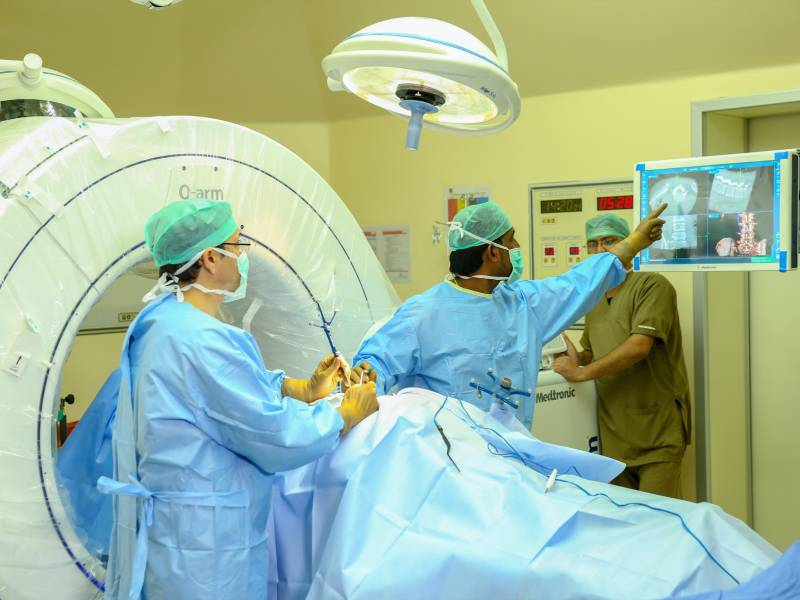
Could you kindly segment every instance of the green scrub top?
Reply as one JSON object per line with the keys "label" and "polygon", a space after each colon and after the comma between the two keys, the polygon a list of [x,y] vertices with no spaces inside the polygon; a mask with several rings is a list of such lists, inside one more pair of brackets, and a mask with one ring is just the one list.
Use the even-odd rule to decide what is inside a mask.
{"label": "green scrub top", "polygon": [[648,356],[626,370],[597,379],[598,415],[602,453],[632,466],[659,462],[680,460],[690,439],[691,425],[688,379],[683,353],[680,324],[674,287],[662,276],[655,273],[632,273],[610,302],[605,297],[587,314],[585,330],[581,342],[584,349],[592,352],[594,361],[604,357],[628,339],[631,334],[643,334],[656,338]]}

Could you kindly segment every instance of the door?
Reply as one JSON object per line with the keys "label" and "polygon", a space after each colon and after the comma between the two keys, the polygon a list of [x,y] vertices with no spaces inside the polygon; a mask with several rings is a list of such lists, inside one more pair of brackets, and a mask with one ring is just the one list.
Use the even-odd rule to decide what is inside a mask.
{"label": "door", "polygon": [[[800,325],[800,270],[784,274],[750,273],[750,356],[753,520],[754,528],[781,551],[800,538],[800,473]],[[800,112],[749,118],[748,123],[748,151],[754,151],[800,147]]]}

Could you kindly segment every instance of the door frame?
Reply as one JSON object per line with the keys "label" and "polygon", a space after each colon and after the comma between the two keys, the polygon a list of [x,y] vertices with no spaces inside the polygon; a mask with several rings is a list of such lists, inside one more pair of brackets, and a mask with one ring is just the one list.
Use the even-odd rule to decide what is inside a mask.
{"label": "door frame", "polygon": [[[707,501],[711,496],[709,401],[708,376],[705,368],[709,363],[708,348],[707,273],[693,273],[695,411],[696,475],[697,499]],[[690,109],[691,156],[703,156],[706,137],[706,114],[730,110],[775,107],[785,104],[800,103],[800,88],[786,91],[720,98],[692,102]],[[752,411],[750,381],[750,354],[749,349],[750,324],[748,315],[744,324],[747,342],[746,349],[746,419],[745,438],[746,456],[747,522],[752,528],[753,524],[752,434]],[[749,274],[745,282],[745,314],[749,315],[750,305]]]}

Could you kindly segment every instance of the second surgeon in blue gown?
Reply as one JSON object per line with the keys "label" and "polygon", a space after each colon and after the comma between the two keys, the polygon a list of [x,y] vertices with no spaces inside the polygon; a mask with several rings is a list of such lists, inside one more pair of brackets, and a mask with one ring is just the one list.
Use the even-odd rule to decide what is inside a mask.
{"label": "second surgeon in blue gown", "polygon": [[[486,372],[490,367],[498,380],[508,376],[516,389],[535,389],[542,347],[591,309],[605,293],[623,281],[634,255],[660,238],[663,221],[659,217],[666,204],[643,220],[635,231],[610,253],[589,258],[561,276],[538,280],[518,281],[522,273],[522,256],[511,221],[496,203],[488,202],[464,208],[455,216],[448,233],[451,273],[447,280],[404,302],[387,323],[363,342],[355,358],[351,378],[358,382],[364,372],[377,383],[379,393],[415,386],[467,401],[488,411],[492,399],[486,394],[479,396],[470,384],[471,379],[490,389],[497,385]],[[530,431],[535,403],[533,397],[526,397],[515,412],[517,417]]]}
{"label": "second surgeon in blue gown", "polygon": [[100,476],[113,476],[112,435],[120,383],[120,373],[117,368],[109,377],[57,454],[56,469],[59,484],[66,493],[68,509],[74,525],[86,548],[97,558],[103,562],[107,560],[109,539],[112,523],[112,502],[110,496],[100,493],[95,486]]}
{"label": "second surgeon in blue gown", "polygon": [[253,336],[215,318],[221,302],[244,296],[249,264],[229,204],[202,199],[171,203],[148,220],[144,238],[162,275],[158,285],[165,293],[144,308],[127,331],[120,363],[121,381],[113,436],[114,478],[101,478],[97,487],[114,496],[114,514],[105,597],[157,600],[267,598],[268,522],[273,474],[305,465],[335,448],[340,436],[378,408],[373,384],[350,388],[338,410],[326,402],[310,404],[330,393],[341,374],[341,361],[331,356],[324,360],[309,380],[290,379],[280,371],[267,371]]}

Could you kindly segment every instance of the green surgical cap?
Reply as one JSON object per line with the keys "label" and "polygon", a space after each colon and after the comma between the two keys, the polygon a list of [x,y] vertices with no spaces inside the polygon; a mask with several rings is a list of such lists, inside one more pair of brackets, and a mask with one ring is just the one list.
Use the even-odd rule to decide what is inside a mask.
{"label": "green surgical cap", "polygon": [[587,240],[605,236],[614,236],[625,239],[630,233],[630,228],[626,220],[612,213],[598,215],[592,218],[587,221],[585,227]]}
{"label": "green surgical cap", "polygon": [[[456,251],[485,244],[486,240],[493,241],[505,234],[513,227],[510,220],[498,204],[490,201],[470,206],[463,209],[456,214],[453,221],[460,224],[460,228],[456,225],[451,225],[448,235],[448,242],[451,250]],[[469,232],[475,235],[469,235],[465,232]]]}
{"label": "green surgical cap", "polygon": [[214,201],[207,199],[192,199],[173,202],[152,215],[145,225],[145,241],[157,267],[173,264],[182,265],[206,248],[218,246],[236,232],[238,227],[233,218],[231,206],[226,202]]}

